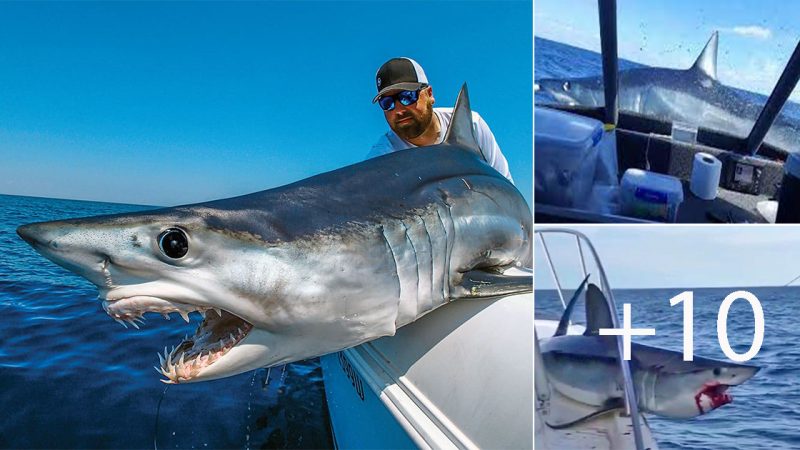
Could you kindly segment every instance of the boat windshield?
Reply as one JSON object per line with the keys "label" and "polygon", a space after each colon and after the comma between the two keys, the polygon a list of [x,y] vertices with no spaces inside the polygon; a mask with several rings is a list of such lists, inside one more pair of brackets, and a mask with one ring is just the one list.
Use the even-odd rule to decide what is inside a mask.
{"label": "boat windshield", "polygon": [[[775,1],[753,2],[745,0],[707,3],[692,1],[654,0],[649,2],[620,1],[617,6],[619,70],[619,105],[622,110],[691,127],[702,127],[744,138],[750,131],[800,38],[796,20],[800,15],[800,3]],[[556,104],[596,107],[604,105],[597,2],[581,0],[537,0],[535,16],[535,53],[536,105]],[[800,151],[800,88],[796,87],[766,136],[765,142],[791,152]]]}

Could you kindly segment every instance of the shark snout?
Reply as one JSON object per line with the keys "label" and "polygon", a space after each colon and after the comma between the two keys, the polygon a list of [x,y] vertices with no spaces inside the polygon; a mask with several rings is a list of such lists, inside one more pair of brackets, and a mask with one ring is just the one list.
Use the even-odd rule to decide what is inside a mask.
{"label": "shark snout", "polygon": [[82,276],[97,285],[106,285],[107,278],[103,273],[103,263],[108,257],[102,246],[97,245],[98,237],[85,232],[76,227],[63,222],[45,222],[23,225],[17,228],[17,234],[35,250],[51,261]]}
{"label": "shark snout", "polygon": [[71,238],[69,228],[60,224],[59,222],[42,222],[23,225],[17,228],[17,234],[24,240],[42,254],[49,252],[57,252],[66,245]]}
{"label": "shark snout", "polygon": [[41,224],[26,224],[28,225],[23,225],[17,228],[17,233],[24,241],[33,246],[41,246],[46,245],[47,241],[46,232]]}
{"label": "shark snout", "polygon": [[[727,373],[728,382],[725,384],[734,385],[741,384],[753,377],[762,367],[757,366],[740,364],[733,367],[728,368]],[[726,375],[724,372],[722,376]]]}

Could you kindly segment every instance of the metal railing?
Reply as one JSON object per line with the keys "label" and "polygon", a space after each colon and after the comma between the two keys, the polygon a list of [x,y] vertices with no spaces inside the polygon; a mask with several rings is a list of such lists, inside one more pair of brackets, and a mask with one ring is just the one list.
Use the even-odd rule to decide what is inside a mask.
{"label": "metal railing", "polygon": [[[562,306],[566,308],[563,289],[561,285],[544,235],[570,235],[575,237],[579,258],[580,268],[585,279],[587,275],[586,258],[584,252],[584,248],[588,250],[594,261],[599,273],[600,289],[603,293],[609,310],[614,328],[620,328],[620,324],[613,295],[600,259],[590,240],[583,234],[574,230],[562,228],[548,228],[535,231],[535,235],[539,238],[551,273],[555,281]],[[623,359],[623,337],[617,334],[616,338],[617,348],[617,355],[623,377],[626,408],[627,413],[631,418],[635,444],[638,450],[645,450],[641,426],[640,414],[631,370],[629,362]]]}

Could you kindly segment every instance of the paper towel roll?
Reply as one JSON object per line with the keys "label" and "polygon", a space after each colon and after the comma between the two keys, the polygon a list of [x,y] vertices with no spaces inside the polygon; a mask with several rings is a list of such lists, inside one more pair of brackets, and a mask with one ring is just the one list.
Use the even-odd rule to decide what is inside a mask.
{"label": "paper towel roll", "polygon": [[713,200],[717,195],[717,189],[719,185],[722,164],[717,158],[707,153],[700,152],[695,154],[691,176],[690,187],[691,192],[698,197],[705,200]]}

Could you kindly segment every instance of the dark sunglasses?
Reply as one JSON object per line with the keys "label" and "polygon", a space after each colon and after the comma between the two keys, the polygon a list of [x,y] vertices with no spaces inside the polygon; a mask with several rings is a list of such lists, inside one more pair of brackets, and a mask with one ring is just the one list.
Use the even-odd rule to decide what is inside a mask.
{"label": "dark sunglasses", "polygon": [[390,111],[394,109],[396,105],[396,101],[405,106],[409,106],[417,102],[419,97],[419,92],[428,86],[424,86],[414,91],[406,90],[398,92],[397,94],[393,95],[382,96],[378,101],[381,108],[386,111]]}

